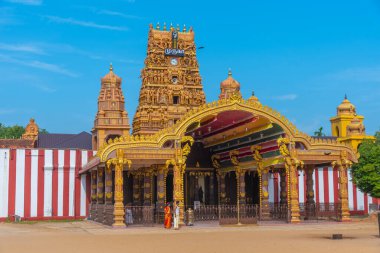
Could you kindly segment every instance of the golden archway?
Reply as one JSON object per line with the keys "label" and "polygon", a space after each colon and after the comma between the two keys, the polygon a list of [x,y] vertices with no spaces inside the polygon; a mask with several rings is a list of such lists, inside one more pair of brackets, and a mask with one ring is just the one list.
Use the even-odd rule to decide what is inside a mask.
{"label": "golden archway", "polygon": [[180,140],[184,135],[187,129],[190,125],[198,123],[204,118],[210,115],[214,115],[223,112],[235,110],[239,110],[251,113],[256,116],[266,117],[272,123],[278,124],[283,130],[291,142],[301,142],[304,146],[306,151],[300,151],[300,153],[308,152],[310,156],[312,151],[320,151],[331,157],[338,158],[342,151],[346,152],[349,160],[353,162],[357,162],[357,157],[355,151],[348,145],[333,139],[318,138],[312,137],[298,130],[294,124],[290,122],[287,118],[271,108],[255,101],[246,100],[237,97],[233,97],[227,100],[220,100],[209,103],[192,110],[185,114],[183,118],[177,122],[172,126],[162,130],[153,135],[143,136],[123,136],[110,140],[106,143],[98,150],[97,155],[100,159],[100,162],[105,162],[109,159],[115,157],[115,151],[118,149],[130,150],[133,154],[133,150],[144,148],[144,151],[139,152],[153,153],[157,152],[164,153],[172,153],[173,151],[163,148],[164,143],[169,140]]}

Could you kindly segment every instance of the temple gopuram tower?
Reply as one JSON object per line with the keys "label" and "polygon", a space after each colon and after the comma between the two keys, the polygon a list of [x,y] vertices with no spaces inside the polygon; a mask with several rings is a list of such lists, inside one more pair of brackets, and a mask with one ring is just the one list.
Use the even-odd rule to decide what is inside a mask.
{"label": "temple gopuram tower", "polygon": [[145,61],[145,66],[141,72],[142,85],[140,90],[139,103],[136,113],[133,120],[133,134],[143,135],[152,134],[162,129],[172,125],[188,111],[195,107],[205,104],[205,96],[199,72],[198,63],[196,56],[196,47],[194,41],[194,33],[192,29],[186,30],[186,27],[180,30],[179,26],[167,29],[165,24],[162,30],[158,24],[156,28],[150,25],[148,41],[147,55]]}
{"label": "temple gopuram tower", "polygon": [[330,119],[331,125],[331,131],[333,136],[337,137],[340,142],[348,143],[356,150],[361,142],[365,139],[374,139],[374,137],[366,135],[365,131],[365,127],[363,122],[365,116],[357,115],[356,111],[356,107],[347,99],[346,95],[341,104],[337,108],[337,115]]}
{"label": "temple gopuram tower", "polygon": [[109,73],[104,76],[101,80],[101,88],[98,100],[98,109],[94,123],[94,126],[92,130],[93,149],[97,151],[104,142],[119,136],[129,135],[130,127],[128,115],[127,111],[125,109],[125,103],[123,93],[121,89],[121,78],[114,73],[112,65],[110,65]]}

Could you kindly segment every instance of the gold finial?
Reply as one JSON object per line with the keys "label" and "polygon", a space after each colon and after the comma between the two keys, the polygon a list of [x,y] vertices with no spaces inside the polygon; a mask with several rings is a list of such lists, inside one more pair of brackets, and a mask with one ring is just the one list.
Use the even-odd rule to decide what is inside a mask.
{"label": "gold finial", "polygon": [[180,27],[178,23],[177,25],[177,31],[179,32],[180,31]]}
{"label": "gold finial", "polygon": [[160,26],[158,21],[157,23],[156,28],[158,30],[160,30]]}
{"label": "gold finial", "polygon": [[184,23],[183,32],[186,32],[186,25]]}
{"label": "gold finial", "polygon": [[170,31],[172,31],[173,27],[172,22],[170,25]]}
{"label": "gold finial", "polygon": [[110,64],[110,68],[109,69],[111,73],[113,70],[113,66],[111,62]]}
{"label": "gold finial", "polygon": [[167,27],[166,26],[166,22],[164,22],[163,30],[166,31]]}
{"label": "gold finial", "polygon": [[229,68],[228,73],[228,75],[229,77],[233,75],[232,74],[231,68]]}

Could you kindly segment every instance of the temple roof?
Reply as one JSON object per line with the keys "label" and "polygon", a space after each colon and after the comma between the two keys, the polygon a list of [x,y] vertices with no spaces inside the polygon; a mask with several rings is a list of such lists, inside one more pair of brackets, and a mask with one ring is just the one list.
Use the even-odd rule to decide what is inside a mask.
{"label": "temple roof", "polygon": [[113,68],[112,64],[110,64],[109,73],[108,73],[101,79],[102,81],[102,83],[121,83],[121,78],[113,72]]}
{"label": "temple roof", "polygon": [[0,139],[0,148],[33,148],[34,146],[34,140],[28,139]]}
{"label": "temple roof", "polygon": [[91,150],[92,148],[92,135],[86,132],[82,132],[78,134],[39,134],[36,143],[36,148],[57,148],[68,149],[66,148],[75,149],[82,149]]}
{"label": "temple roof", "polygon": [[341,104],[337,107],[337,115],[356,115],[356,107],[348,100],[346,94],[345,97]]}
{"label": "temple roof", "polygon": [[229,70],[227,79],[226,79],[220,83],[221,90],[222,89],[240,89],[240,83],[233,78],[231,70]]}

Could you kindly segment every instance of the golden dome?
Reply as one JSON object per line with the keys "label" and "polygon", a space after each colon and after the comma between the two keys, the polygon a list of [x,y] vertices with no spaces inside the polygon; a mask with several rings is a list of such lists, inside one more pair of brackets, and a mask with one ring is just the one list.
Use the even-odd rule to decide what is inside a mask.
{"label": "golden dome", "polygon": [[113,67],[111,63],[110,66],[109,73],[108,73],[101,79],[102,83],[121,83],[121,78],[118,76],[113,72]]}
{"label": "golden dome", "polygon": [[231,89],[240,90],[240,83],[233,78],[231,70],[229,70],[228,73],[228,78],[223,81],[222,81],[220,85],[221,89]]}
{"label": "golden dome", "polygon": [[252,96],[247,100],[250,101],[255,102],[261,104],[258,98],[255,96],[254,91],[252,91]]}
{"label": "golden dome", "polygon": [[347,96],[345,96],[344,100],[342,102],[337,108],[337,114],[340,115],[356,115],[356,109],[354,105],[347,99]]}

